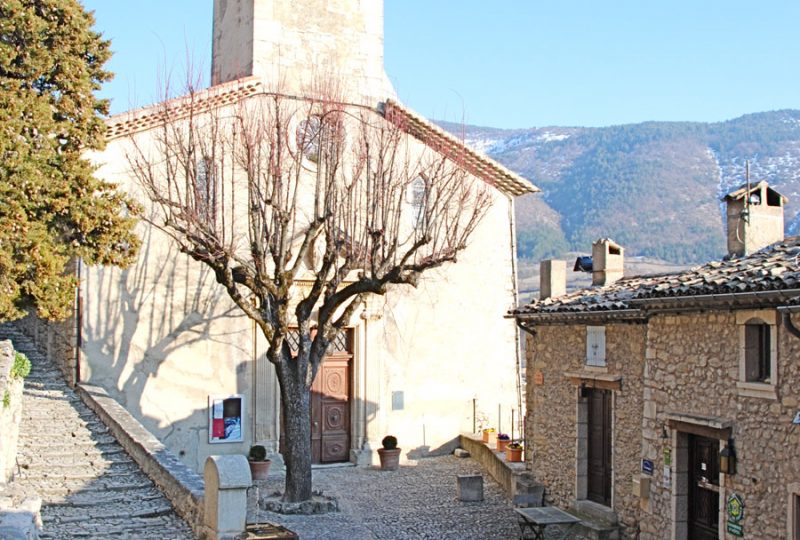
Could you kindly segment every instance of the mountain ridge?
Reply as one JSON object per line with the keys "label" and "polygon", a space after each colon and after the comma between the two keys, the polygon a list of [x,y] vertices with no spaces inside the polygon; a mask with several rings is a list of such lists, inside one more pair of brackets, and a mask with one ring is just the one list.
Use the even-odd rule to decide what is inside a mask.
{"label": "mountain ridge", "polygon": [[785,216],[787,234],[800,230],[800,197],[800,110],[783,109],[752,113],[721,122],[665,122],[653,121],[596,128],[548,126],[523,129],[508,129],[437,122],[441,127],[464,139],[468,145],[510,168],[542,189],[542,194],[524,196],[517,201],[518,253],[521,259],[536,260],[548,257],[558,257],[573,251],[589,251],[591,241],[601,237],[612,237],[626,248],[626,255],[650,257],[681,264],[701,262],[725,255],[724,214],[719,198],[745,181],[745,162],[750,161],[752,181],[764,180],[789,198]]}

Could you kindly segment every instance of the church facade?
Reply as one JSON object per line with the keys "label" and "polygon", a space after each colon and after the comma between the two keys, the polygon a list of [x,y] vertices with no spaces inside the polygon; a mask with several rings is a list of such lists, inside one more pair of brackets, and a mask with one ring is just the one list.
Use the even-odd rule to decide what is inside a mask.
{"label": "church facade", "polygon": [[[404,131],[408,153],[443,152],[490,192],[491,205],[457,261],[427,272],[416,287],[394,286],[383,296],[372,296],[352,314],[347,329],[333,342],[312,389],[312,458],[315,463],[351,462],[370,464],[383,436],[393,434],[399,439],[404,461],[450,450],[459,433],[490,423],[510,432],[512,415],[520,418],[518,333],[515,324],[502,316],[516,302],[514,197],[537,190],[529,182],[464,146],[461,142],[400,104],[383,69],[383,3],[348,0],[215,0],[212,87],[196,93],[110,118],[108,147],[92,156],[98,175],[121,186],[141,201],[146,213],[154,210],[131,171],[133,148],[151,152],[168,110],[173,121],[186,122],[189,115],[229,116],[270,96],[287,96],[300,102],[318,91],[320,82],[335,84],[344,107],[368,113],[373,122],[388,122]],[[80,341],[76,379],[103,387],[189,465],[199,470],[209,454],[246,453],[251,444],[264,444],[273,458],[280,461],[281,429],[279,389],[273,366],[265,359],[266,344],[260,330],[234,305],[208,268],[181,253],[175,242],[160,230],[143,222],[138,229],[144,243],[137,263],[127,270],[80,266]]]}

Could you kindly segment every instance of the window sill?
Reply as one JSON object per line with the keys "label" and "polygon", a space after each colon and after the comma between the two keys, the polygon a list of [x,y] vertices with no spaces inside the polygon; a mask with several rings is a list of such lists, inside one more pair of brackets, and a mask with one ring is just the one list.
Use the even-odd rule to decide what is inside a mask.
{"label": "window sill", "polygon": [[777,400],[777,394],[775,385],[768,383],[746,382],[737,382],[737,391],[740,396],[766,399]]}

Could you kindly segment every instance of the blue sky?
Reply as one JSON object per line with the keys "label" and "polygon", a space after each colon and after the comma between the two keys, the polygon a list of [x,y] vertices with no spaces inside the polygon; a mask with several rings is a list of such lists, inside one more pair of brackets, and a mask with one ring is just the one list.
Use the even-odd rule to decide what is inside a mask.
{"label": "blue sky", "polygon": [[[497,127],[600,126],[656,120],[721,121],[748,113],[800,106],[800,2],[793,0],[767,0],[760,2],[733,0],[495,0],[385,0],[385,67],[402,101],[427,117]],[[187,63],[187,51],[204,74],[210,69],[212,0],[82,0],[87,8],[96,11],[97,29],[113,42],[114,57],[107,66],[118,75],[102,92],[113,99],[112,113],[155,101],[165,68],[179,74]]]}

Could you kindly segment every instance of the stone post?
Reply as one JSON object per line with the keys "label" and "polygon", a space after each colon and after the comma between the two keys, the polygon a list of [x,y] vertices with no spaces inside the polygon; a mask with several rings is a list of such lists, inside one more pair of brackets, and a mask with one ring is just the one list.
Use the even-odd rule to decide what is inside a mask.
{"label": "stone post", "polygon": [[247,505],[247,489],[252,485],[252,481],[249,467],[246,457],[242,455],[226,455],[224,456],[209,456],[206,461],[204,469],[205,493],[205,525],[210,533],[209,537],[213,540],[233,540],[239,535],[245,532]]}

